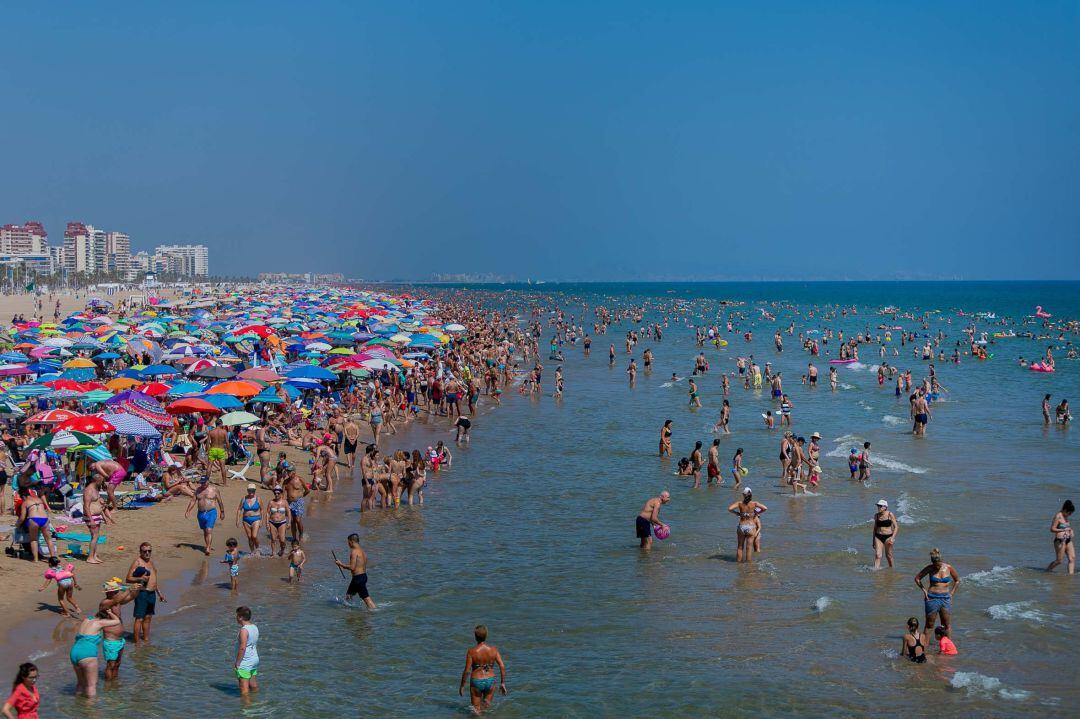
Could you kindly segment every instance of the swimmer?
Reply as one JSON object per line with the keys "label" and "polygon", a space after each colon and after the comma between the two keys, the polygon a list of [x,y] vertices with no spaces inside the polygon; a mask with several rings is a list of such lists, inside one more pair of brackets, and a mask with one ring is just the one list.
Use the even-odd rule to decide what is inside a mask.
{"label": "swimmer", "polygon": [[917,618],[911,617],[907,622],[907,631],[902,640],[902,644],[899,656],[915,663],[926,663],[925,648],[919,632],[919,622]]}
{"label": "swimmer", "polygon": [[348,535],[347,541],[350,551],[349,563],[345,564],[335,559],[336,566],[341,569],[348,569],[351,573],[352,577],[343,600],[346,605],[351,606],[351,598],[358,595],[369,609],[376,609],[376,604],[370,596],[367,587],[368,576],[366,570],[367,556],[360,544],[359,537],[356,533]]}

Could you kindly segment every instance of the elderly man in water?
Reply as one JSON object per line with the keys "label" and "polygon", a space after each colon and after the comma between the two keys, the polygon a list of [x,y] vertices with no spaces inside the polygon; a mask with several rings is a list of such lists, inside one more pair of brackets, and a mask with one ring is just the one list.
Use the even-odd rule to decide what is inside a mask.
{"label": "elderly man in water", "polygon": [[659,519],[660,508],[670,501],[670,493],[665,490],[658,495],[647,500],[636,519],[636,535],[640,541],[640,549],[651,550],[653,528],[663,526]]}

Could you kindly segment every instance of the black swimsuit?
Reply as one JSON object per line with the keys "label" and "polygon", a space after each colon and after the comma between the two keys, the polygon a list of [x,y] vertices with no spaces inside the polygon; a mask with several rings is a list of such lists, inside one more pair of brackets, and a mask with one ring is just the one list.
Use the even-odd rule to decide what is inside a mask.
{"label": "black swimsuit", "polygon": [[[925,650],[919,638],[915,636],[915,644],[909,647],[908,648],[908,656],[909,660],[915,663],[925,663],[926,661]],[[916,648],[923,649],[923,653],[918,655],[915,652]]]}

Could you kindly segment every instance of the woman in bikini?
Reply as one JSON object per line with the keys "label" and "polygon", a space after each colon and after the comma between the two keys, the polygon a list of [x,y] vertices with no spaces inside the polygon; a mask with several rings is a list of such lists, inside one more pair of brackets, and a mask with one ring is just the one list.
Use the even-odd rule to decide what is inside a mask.
{"label": "woman in bikini", "polygon": [[275,545],[279,547],[277,556],[283,556],[285,551],[286,531],[291,519],[289,505],[284,496],[284,489],[277,485],[273,490],[273,498],[265,507],[265,520],[267,525],[271,548],[271,553],[273,553]]}
{"label": "woman in bikini", "polygon": [[237,508],[236,515],[236,526],[239,527],[242,520],[244,531],[247,537],[250,552],[254,554],[259,552],[259,530],[263,517],[263,511],[257,493],[257,488],[255,484],[248,484],[246,493]]}
{"label": "woman in bikini", "polygon": [[1069,520],[1075,509],[1071,500],[1066,500],[1061,509],[1053,518],[1050,529],[1054,536],[1053,543],[1056,555],[1055,560],[1047,567],[1047,571],[1051,572],[1067,558],[1068,564],[1068,574],[1075,574],[1076,553],[1073,535]]}
{"label": "woman in bikini", "polygon": [[44,536],[49,552],[49,557],[57,557],[56,548],[51,533],[46,528],[49,522],[49,514],[47,505],[41,497],[31,493],[29,487],[24,487],[19,490],[19,494],[22,498],[18,518],[19,524],[23,525],[29,536],[29,542],[33,561],[39,561],[39,537]]}
{"label": "woman in bikini", "polygon": [[659,452],[659,456],[664,457],[670,457],[672,453],[671,446],[671,440],[672,432],[671,427],[672,423],[672,419],[667,419],[664,423],[660,433]]}
{"label": "woman in bikini", "polygon": [[898,524],[894,514],[890,511],[886,500],[882,499],[877,502],[877,510],[873,519],[874,523],[872,545],[875,556],[874,570],[879,570],[883,552],[890,568],[894,566],[893,551],[893,545],[898,532]]}
{"label": "woman in bikini", "polygon": [[[923,631],[923,642],[928,645],[940,615],[942,628],[951,630],[951,600],[960,582],[960,577],[952,566],[943,562],[940,550],[934,547],[930,554],[931,563],[923,568],[914,578],[916,584],[924,596],[925,624]],[[921,579],[929,575],[929,588],[924,587]]]}
{"label": "woman in bikini", "polygon": [[475,646],[467,651],[465,671],[463,671],[459,687],[459,695],[463,695],[466,682],[470,684],[470,699],[473,711],[478,713],[490,706],[495,692],[496,680],[494,670],[495,665],[499,670],[499,689],[503,695],[507,695],[506,680],[506,668],[498,649],[486,643],[487,629],[483,624],[474,628]]}
{"label": "woman in bikini", "polygon": [[753,500],[751,488],[743,488],[743,499],[729,506],[728,511],[738,516],[737,535],[737,562],[747,562],[751,561],[757,540],[760,535],[760,524],[758,517],[767,510],[767,507],[759,502]]}

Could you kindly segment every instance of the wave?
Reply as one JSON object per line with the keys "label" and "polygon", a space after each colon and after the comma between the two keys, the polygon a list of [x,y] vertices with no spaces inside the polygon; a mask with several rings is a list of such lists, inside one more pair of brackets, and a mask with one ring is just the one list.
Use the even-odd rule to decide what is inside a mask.
{"label": "wave", "polygon": [[992,569],[983,571],[974,572],[963,577],[964,582],[970,582],[978,586],[990,586],[1000,584],[1015,584],[1017,580],[1012,577],[1012,573],[1015,568],[1011,566],[1007,566],[1003,567],[995,565]]}
{"label": "wave", "polygon": [[[929,471],[925,468],[906,464],[888,455],[880,454],[871,454],[872,470],[901,472],[915,474],[924,474]],[[852,435],[846,435],[834,441],[843,445],[837,447],[825,454],[826,457],[846,459],[849,455],[849,451],[852,446],[858,447],[861,443],[859,438]]]}
{"label": "wave", "polygon": [[818,613],[822,613],[830,606],[834,603],[833,599],[827,596],[820,596],[811,606],[812,610]]}
{"label": "wave", "polygon": [[1020,701],[1030,698],[1032,693],[1026,690],[1010,688],[1003,684],[999,679],[974,672],[956,672],[949,683],[952,688],[966,690],[969,694],[980,695],[996,695],[1006,699]]}
{"label": "wave", "polygon": [[843,383],[838,383],[838,385],[841,389],[845,390],[849,390],[854,389],[854,386],[849,384]]}
{"label": "wave", "polygon": [[914,503],[911,497],[907,493],[902,492],[897,499],[894,513],[898,523],[905,524],[913,524],[918,521],[912,515],[913,507]]}
{"label": "wave", "polygon": [[987,608],[986,613],[992,618],[998,620],[1022,620],[1037,624],[1042,624],[1059,616],[1034,608],[1035,601],[1010,602],[1002,605],[993,605]]}
{"label": "wave", "polygon": [[50,650],[38,650],[31,653],[28,658],[31,661],[38,661],[55,653],[56,652],[55,648]]}
{"label": "wave", "polygon": [[884,415],[881,420],[886,424],[892,426],[897,426],[902,424],[906,424],[906,420],[902,418],[896,416],[890,415]]}

